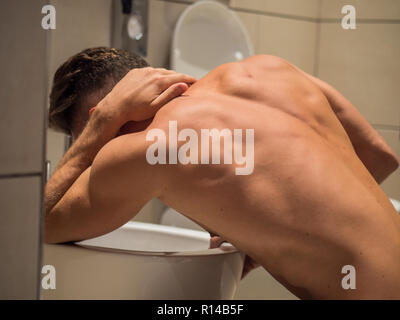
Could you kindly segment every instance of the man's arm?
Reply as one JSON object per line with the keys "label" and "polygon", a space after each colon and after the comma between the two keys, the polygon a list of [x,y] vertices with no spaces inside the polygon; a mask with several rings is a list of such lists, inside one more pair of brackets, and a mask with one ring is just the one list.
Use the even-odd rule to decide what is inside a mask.
{"label": "man's arm", "polygon": [[76,141],[66,153],[58,165],[55,171],[46,185],[45,192],[45,210],[46,214],[52,209],[74,182],[91,164],[98,151],[109,141],[115,136],[118,130],[117,126],[113,128],[106,122],[102,113],[97,113],[93,115],[82,133]]}
{"label": "man's arm", "polygon": [[140,132],[121,136],[112,140],[102,148],[96,156],[91,167],[85,170],[46,216],[45,225],[45,242],[50,243],[56,243],[81,240],[98,236],[110,232],[132,219],[137,213],[148,201],[157,196],[162,185],[163,176],[160,167],[155,167],[148,164],[145,155],[145,132]]}
{"label": "man's arm", "polygon": [[47,184],[45,190],[45,210],[47,216],[76,180],[91,164],[96,155],[103,146],[116,136],[120,128],[129,120],[140,121],[151,118],[164,104],[183,93],[196,79],[186,75],[163,69],[144,68],[131,70],[99,104],[96,108],[82,133],[63,158]]}
{"label": "man's arm", "polygon": [[293,65],[294,69],[295,68],[309,79],[316,85],[317,85],[324,94],[328,101],[332,109],[341,123],[350,139],[358,156],[368,170],[378,183],[382,182],[393,172],[398,168],[399,162],[393,151],[384,140],[359,112],[356,107],[337,90],[330,85],[323,81],[306,73]]}

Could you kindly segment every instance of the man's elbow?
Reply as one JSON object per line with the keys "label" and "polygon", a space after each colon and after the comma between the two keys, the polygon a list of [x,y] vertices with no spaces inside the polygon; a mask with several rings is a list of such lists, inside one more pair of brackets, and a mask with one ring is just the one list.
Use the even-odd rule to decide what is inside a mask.
{"label": "man's elbow", "polygon": [[71,242],[60,237],[59,234],[54,232],[50,230],[46,230],[46,228],[45,227],[44,235],[43,239],[45,244],[58,244]]}
{"label": "man's elbow", "polygon": [[398,169],[399,165],[399,158],[395,155],[393,151],[392,151],[390,155],[388,157],[387,164],[389,173],[387,174],[389,175]]}
{"label": "man's elbow", "polygon": [[376,180],[379,184],[383,182],[388,176],[398,169],[399,165],[399,160],[395,153],[389,148],[389,149],[382,152],[379,158],[379,163],[377,163],[377,167],[379,168],[374,175],[374,176]]}
{"label": "man's elbow", "polygon": [[44,239],[44,243],[47,244],[57,244],[61,242],[55,241],[57,240],[51,238],[50,236],[50,238],[45,236]]}

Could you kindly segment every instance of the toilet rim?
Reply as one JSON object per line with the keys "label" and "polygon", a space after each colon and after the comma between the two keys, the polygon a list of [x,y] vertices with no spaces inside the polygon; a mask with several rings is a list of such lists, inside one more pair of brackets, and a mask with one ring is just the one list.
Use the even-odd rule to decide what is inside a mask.
{"label": "toilet rim", "polygon": [[208,256],[221,255],[234,254],[238,253],[242,254],[239,250],[229,243],[226,243],[226,246],[217,248],[209,249],[194,251],[170,252],[148,251],[121,249],[111,248],[81,244],[77,243],[73,243],[72,245],[87,249],[105,252],[114,253],[118,253],[134,255],[145,256],[171,257],[185,257]]}
{"label": "toilet rim", "polygon": [[[161,251],[141,250],[117,248],[108,247],[102,245],[90,244],[90,242],[97,238],[93,238],[66,244],[69,245],[105,252],[122,253],[135,255],[158,256],[166,257],[195,256],[199,256],[222,255],[238,253],[240,251],[231,244],[227,242],[222,243],[220,247],[211,249],[176,251]],[[179,236],[185,235],[192,237],[208,237],[207,232],[196,230],[177,227],[136,221],[130,221],[120,227],[122,232],[131,230],[132,232],[139,231],[165,233],[172,235],[175,234]]]}

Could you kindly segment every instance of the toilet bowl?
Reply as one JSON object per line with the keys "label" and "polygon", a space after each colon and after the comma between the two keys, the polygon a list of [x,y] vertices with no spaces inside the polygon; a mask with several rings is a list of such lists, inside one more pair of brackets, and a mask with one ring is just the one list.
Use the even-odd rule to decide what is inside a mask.
{"label": "toilet bowl", "polygon": [[70,244],[46,244],[44,248],[43,265],[53,265],[56,271],[56,288],[41,291],[42,299],[232,299],[239,283],[243,267],[244,255],[229,244],[224,244],[219,248],[209,249],[209,234],[201,231],[131,221],[111,233],[95,238]]}
{"label": "toilet bowl", "polygon": [[170,67],[178,72],[189,74],[197,78],[201,78],[211,70],[219,65],[229,62],[238,61],[254,54],[253,47],[247,32],[245,28],[236,14],[224,5],[217,2],[205,0],[197,2],[187,8],[181,15],[178,20],[174,31],[171,52]]}

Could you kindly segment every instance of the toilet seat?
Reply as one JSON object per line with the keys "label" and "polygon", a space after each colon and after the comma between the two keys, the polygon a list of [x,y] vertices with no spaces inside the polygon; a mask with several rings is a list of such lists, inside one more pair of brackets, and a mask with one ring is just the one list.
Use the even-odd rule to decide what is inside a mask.
{"label": "toilet seat", "polygon": [[238,61],[254,54],[253,47],[247,32],[241,21],[235,13],[224,5],[215,1],[206,0],[197,2],[190,6],[183,12],[179,18],[174,31],[171,52],[170,67],[178,72],[189,74],[197,78],[201,78],[211,70],[221,64],[234,61]]}

